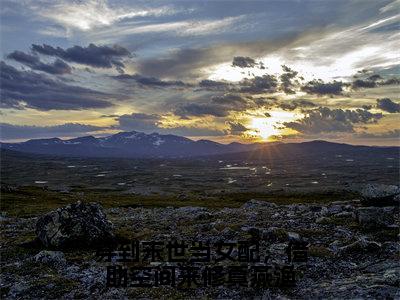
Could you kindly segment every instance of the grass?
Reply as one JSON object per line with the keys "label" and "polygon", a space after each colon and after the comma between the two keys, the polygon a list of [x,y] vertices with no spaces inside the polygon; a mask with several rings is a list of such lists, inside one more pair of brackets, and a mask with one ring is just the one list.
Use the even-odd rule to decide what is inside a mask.
{"label": "grass", "polygon": [[101,204],[106,208],[117,207],[165,207],[200,206],[217,209],[227,207],[239,207],[249,200],[254,199],[280,204],[323,203],[354,198],[355,195],[351,193],[346,194],[340,193],[286,193],[282,192],[273,194],[267,193],[233,193],[215,196],[205,197],[190,193],[186,199],[182,199],[177,196],[152,195],[148,196],[140,195],[124,194],[114,191],[91,191],[83,193],[78,191],[71,193],[62,193],[45,189],[38,187],[22,187],[17,190],[2,193],[0,204],[1,211],[6,212],[8,216],[29,217],[36,216],[77,201],[90,202],[97,202]]}
{"label": "grass", "polygon": [[326,248],[322,246],[315,246],[311,245],[309,249],[309,255],[315,257],[326,258],[330,258],[334,257],[334,254]]}
{"label": "grass", "polygon": [[70,291],[75,287],[78,286],[78,282],[67,278],[65,278],[59,275],[59,271],[45,264],[39,262],[31,261],[25,261],[22,266],[18,268],[10,267],[3,268],[2,273],[9,273],[15,276],[22,276],[20,277],[31,276],[35,279],[28,284],[29,288],[27,291],[24,291],[25,296],[30,297],[27,295],[34,295],[35,298],[40,298],[47,297],[45,298],[55,299],[59,298]]}

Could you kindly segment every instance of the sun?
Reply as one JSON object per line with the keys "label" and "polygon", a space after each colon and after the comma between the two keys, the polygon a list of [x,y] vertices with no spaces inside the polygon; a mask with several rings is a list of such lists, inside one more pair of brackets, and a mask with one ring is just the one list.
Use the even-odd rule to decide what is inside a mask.
{"label": "sun", "polygon": [[254,130],[261,138],[266,139],[267,139],[273,135],[275,135],[279,134],[279,130],[277,129],[273,126],[275,122],[270,122],[272,121],[266,118],[253,118],[251,122],[251,126]]}

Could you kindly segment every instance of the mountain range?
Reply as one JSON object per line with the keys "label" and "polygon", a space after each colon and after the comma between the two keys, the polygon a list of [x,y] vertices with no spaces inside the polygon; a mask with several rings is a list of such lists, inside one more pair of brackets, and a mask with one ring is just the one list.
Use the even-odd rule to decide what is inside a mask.
{"label": "mountain range", "polygon": [[[287,152],[288,150],[294,153],[299,151],[314,152],[320,152],[344,150],[359,149],[367,150],[370,149],[383,149],[379,147],[356,146],[319,141],[290,144],[276,143],[263,143],[243,144],[235,142],[228,144],[222,144],[207,140],[201,140],[195,141],[184,137],[173,135],[164,135],[156,133],[148,134],[135,131],[129,132],[121,132],[110,136],[97,138],[92,136],[87,136],[64,140],[59,138],[39,139],[34,139],[18,143],[0,143],[2,149],[38,154],[55,155],[74,157],[130,157],[134,158],[147,157],[189,157],[213,155],[228,154],[253,151],[261,151],[264,149],[273,147],[277,151]],[[387,150],[398,151],[398,147],[384,148]]]}

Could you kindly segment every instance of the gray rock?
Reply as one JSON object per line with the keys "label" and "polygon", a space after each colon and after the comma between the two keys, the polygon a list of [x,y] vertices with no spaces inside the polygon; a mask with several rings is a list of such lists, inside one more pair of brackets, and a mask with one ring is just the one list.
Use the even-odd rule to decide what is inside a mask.
{"label": "gray rock", "polygon": [[341,244],[339,240],[336,240],[331,243],[329,245],[328,249],[330,250],[334,253],[338,253],[340,250],[339,251],[340,247]]}
{"label": "gray rock", "polygon": [[113,227],[106,217],[101,206],[96,203],[85,204],[85,203],[78,202],[56,210],[42,216],[37,220],[36,227],[36,233],[40,241],[46,246],[60,248],[67,246],[80,244],[85,245],[93,245],[105,240],[112,238],[114,236],[112,231]]}
{"label": "gray rock", "polygon": [[244,226],[240,229],[243,231],[247,233],[254,239],[259,239],[261,235],[260,230],[259,228],[250,226]]}
{"label": "gray rock", "polygon": [[344,211],[339,213],[338,213],[334,215],[334,217],[345,218],[353,217],[351,216],[353,215],[352,212]]}
{"label": "gray rock", "polygon": [[365,238],[361,238],[356,241],[350,244],[345,246],[338,249],[338,254],[341,255],[361,254],[368,253],[379,252],[381,249],[381,244],[378,243],[373,241],[369,241]]}
{"label": "gray rock", "polygon": [[395,254],[393,255],[400,253],[400,243],[394,242],[386,242],[382,244],[382,247],[385,252],[392,255]]}
{"label": "gray rock", "polygon": [[367,184],[361,191],[361,203],[365,205],[372,206],[380,206],[395,205],[399,203],[398,201],[400,192],[400,188],[394,185],[372,184]]}
{"label": "gray rock", "polygon": [[384,273],[383,278],[384,283],[394,286],[398,287],[400,283],[400,269],[391,269],[389,270],[388,270]]}
{"label": "gray rock", "polygon": [[51,265],[58,266],[62,266],[66,264],[66,260],[63,252],[59,251],[51,251],[43,250],[33,257],[35,261]]}
{"label": "gray rock", "polygon": [[318,224],[325,224],[329,223],[331,219],[327,217],[321,217],[317,218],[315,222]]}
{"label": "gray rock", "polygon": [[252,199],[241,206],[243,207],[241,208],[248,209],[253,209],[261,207],[267,207],[274,208],[278,206],[274,203]]}
{"label": "gray rock", "polygon": [[19,297],[17,296],[23,296],[21,295],[27,296],[25,295],[24,295],[29,288],[29,285],[25,282],[17,282],[13,285],[12,285],[9,291],[8,295],[10,298],[11,299],[15,299]]}
{"label": "gray rock", "polygon": [[356,214],[356,218],[358,222],[362,227],[370,229],[375,228],[381,228],[393,224],[394,220],[394,214],[395,207],[362,207],[357,209]]}
{"label": "gray rock", "polygon": [[342,205],[333,205],[328,207],[328,214],[331,215],[337,214],[342,212]]}
{"label": "gray rock", "polygon": [[276,227],[270,227],[264,230],[263,229],[261,236],[263,240],[273,243],[278,242],[283,242],[287,240],[287,233],[285,229]]}
{"label": "gray rock", "polygon": [[289,241],[300,241],[301,239],[300,235],[298,233],[292,232],[288,232],[287,236],[288,236]]}

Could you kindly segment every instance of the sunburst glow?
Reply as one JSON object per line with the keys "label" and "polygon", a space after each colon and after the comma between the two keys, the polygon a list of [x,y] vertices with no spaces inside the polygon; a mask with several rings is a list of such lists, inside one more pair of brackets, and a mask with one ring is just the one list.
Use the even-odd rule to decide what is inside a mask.
{"label": "sunburst glow", "polygon": [[256,117],[251,119],[249,127],[254,131],[254,134],[258,136],[264,140],[270,139],[274,135],[280,136],[288,133],[287,128],[281,130],[283,123],[293,121],[300,117],[301,114],[297,114],[293,112],[281,111],[268,111],[270,117]]}
{"label": "sunburst glow", "polygon": [[260,137],[264,139],[267,139],[273,135],[278,134],[279,130],[275,128],[273,124],[266,118],[253,118],[251,126]]}

